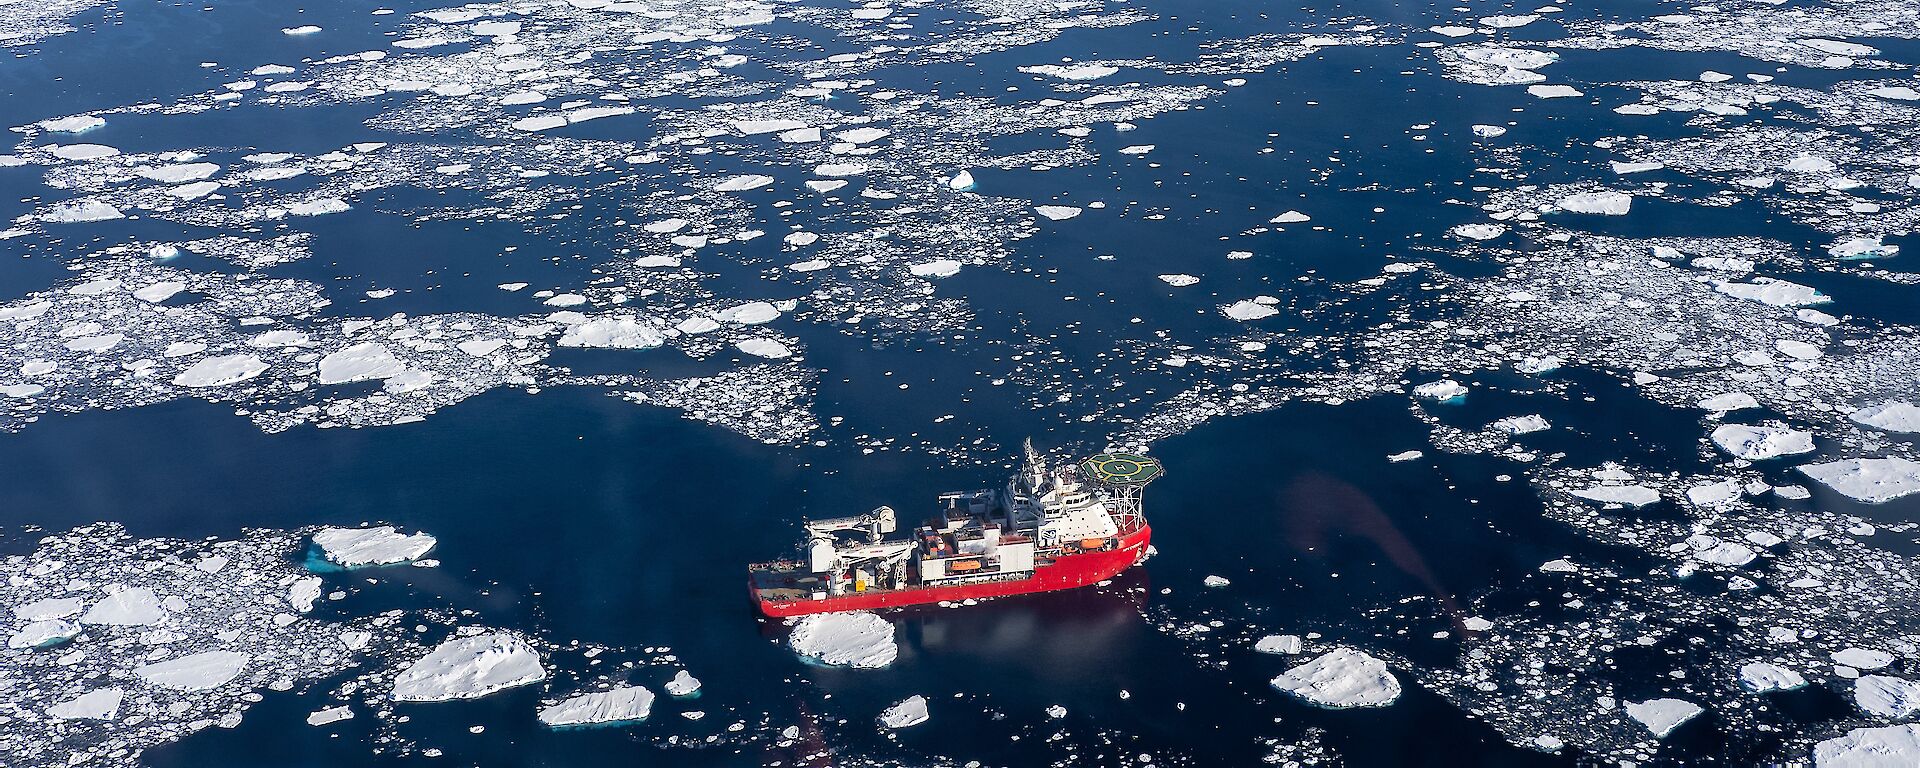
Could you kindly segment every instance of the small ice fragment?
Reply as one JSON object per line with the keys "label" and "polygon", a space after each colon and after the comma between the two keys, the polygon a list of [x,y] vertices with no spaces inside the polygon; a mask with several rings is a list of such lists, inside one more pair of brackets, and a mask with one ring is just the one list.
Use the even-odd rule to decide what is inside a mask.
{"label": "small ice fragment", "polygon": [[1196,284],[1201,280],[1198,277],[1186,274],[1162,274],[1157,277],[1167,284],[1176,287],[1184,287]]}
{"label": "small ice fragment", "polygon": [[1057,221],[1071,219],[1081,214],[1082,209],[1078,207],[1054,205],[1041,205],[1034,208],[1039,214],[1051,220]]}
{"label": "small ice fragment", "polygon": [[1230,585],[1230,580],[1216,575],[1209,575],[1203,579],[1204,586],[1211,588],[1222,588]]}
{"label": "small ice fragment", "polygon": [[1255,643],[1254,650],[1261,653],[1283,655],[1296,655],[1300,653],[1302,648],[1302,639],[1297,635],[1286,634],[1288,635],[1268,635],[1263,637]]}

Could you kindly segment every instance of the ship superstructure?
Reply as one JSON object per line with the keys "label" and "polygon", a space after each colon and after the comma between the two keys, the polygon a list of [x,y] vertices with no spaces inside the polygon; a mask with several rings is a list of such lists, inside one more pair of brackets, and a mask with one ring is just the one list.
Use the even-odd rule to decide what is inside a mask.
{"label": "ship superstructure", "polygon": [[863,515],[806,522],[804,558],[750,566],[750,591],[764,613],[777,616],[875,608],[1066,589],[1106,580],[1144,558],[1152,534],[1141,508],[1142,488],[1163,473],[1157,462],[1138,454],[1108,453],[1065,467],[1052,467],[1028,442],[1022,468],[1003,488],[940,493],[934,506],[910,532],[896,536],[900,515],[885,505]]}

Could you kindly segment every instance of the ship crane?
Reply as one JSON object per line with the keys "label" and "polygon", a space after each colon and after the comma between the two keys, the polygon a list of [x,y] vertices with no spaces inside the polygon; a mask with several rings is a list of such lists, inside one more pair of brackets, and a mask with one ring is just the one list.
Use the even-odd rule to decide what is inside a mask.
{"label": "ship crane", "polygon": [[[863,515],[810,521],[805,524],[808,534],[809,571],[818,574],[830,574],[827,580],[829,594],[841,594],[848,586],[863,590],[866,584],[881,580],[893,586],[905,580],[907,559],[915,546],[909,542],[885,542],[884,537],[897,529],[897,516],[890,506],[881,506]],[[837,541],[836,534],[848,531],[865,533],[867,542],[843,545]]]}
{"label": "ship crane", "polygon": [[891,507],[883,505],[865,514],[861,515],[805,522],[810,541],[833,541],[835,532],[843,531],[865,531],[870,543],[877,543],[887,534],[896,531],[896,513]]}

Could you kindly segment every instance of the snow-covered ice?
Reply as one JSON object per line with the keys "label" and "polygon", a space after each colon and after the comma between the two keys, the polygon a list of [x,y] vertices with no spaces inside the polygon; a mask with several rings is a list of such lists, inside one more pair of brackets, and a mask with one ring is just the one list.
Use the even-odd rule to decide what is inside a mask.
{"label": "snow-covered ice", "polygon": [[433,536],[425,533],[401,534],[393,526],[376,526],[367,528],[326,528],[314,533],[313,540],[327,560],[342,567],[355,567],[392,564],[416,560],[432,549],[437,542]]}
{"label": "snow-covered ice", "polygon": [[395,701],[418,702],[433,702],[482,697],[503,690],[545,680],[547,675],[539,652],[517,635],[505,632],[491,633],[449,639],[404,669],[394,681],[392,696]]}
{"label": "snow-covered ice", "polygon": [[875,614],[859,611],[853,612],[814,614],[802,617],[794,623],[788,643],[795,652],[823,664],[859,668],[880,668],[891,664],[899,652],[894,640],[894,624]]}
{"label": "snow-covered ice", "polygon": [[916,694],[892,705],[882,712],[878,719],[881,726],[887,729],[896,730],[924,723],[930,718],[925,696]]}
{"label": "snow-covered ice", "polygon": [[224,650],[212,650],[148,664],[134,669],[135,675],[149,683],[166,688],[185,691],[207,690],[226,684],[242,672],[251,658],[248,654]]}
{"label": "snow-covered ice", "polygon": [[1656,698],[1645,701],[1627,702],[1624,706],[1628,715],[1643,725],[1658,738],[1664,738],[1674,730],[1704,712],[1704,708],[1692,702],[1674,698]]}
{"label": "snow-covered ice", "polygon": [[1840,493],[1856,500],[1871,503],[1881,503],[1920,492],[1920,463],[1896,456],[1889,457],[1849,459],[1799,466],[1798,471]]}
{"label": "snow-covered ice", "polygon": [[1274,688],[1315,705],[1336,709],[1385,706],[1394,702],[1401,693],[1401,685],[1384,662],[1361,651],[1345,648],[1338,648],[1292,669],[1270,681]]}
{"label": "snow-covered ice", "polygon": [[622,686],[611,690],[577,695],[542,707],[537,716],[541,723],[549,727],[560,727],[633,722],[644,720],[650,715],[654,694],[643,686]]}

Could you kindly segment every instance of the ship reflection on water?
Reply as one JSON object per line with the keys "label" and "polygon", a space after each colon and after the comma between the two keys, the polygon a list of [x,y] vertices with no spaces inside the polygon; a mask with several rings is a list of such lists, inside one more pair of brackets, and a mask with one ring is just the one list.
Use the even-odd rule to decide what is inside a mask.
{"label": "ship reflection on water", "polygon": [[[871,697],[877,685],[897,694],[901,689],[925,693],[937,701],[955,689],[992,694],[1055,692],[1092,686],[1111,687],[1118,679],[1088,674],[1119,659],[1139,658],[1155,633],[1142,615],[1151,583],[1145,568],[1132,568],[1105,583],[1085,588],[1015,596],[950,607],[920,606],[879,612],[895,624],[900,655],[892,665],[882,670],[858,670],[795,664],[816,688],[837,699]],[[793,696],[791,722],[799,723],[795,737],[769,746],[760,754],[759,764],[816,767],[840,765],[840,757],[827,745],[841,742],[834,726],[820,720],[812,697]],[[785,620],[761,619],[761,635],[770,641],[784,642],[789,630]],[[839,727],[871,732],[871,722],[851,722]],[[991,690],[1009,680],[1021,681],[1013,690]],[[888,702],[876,698],[868,708],[874,711]]]}

